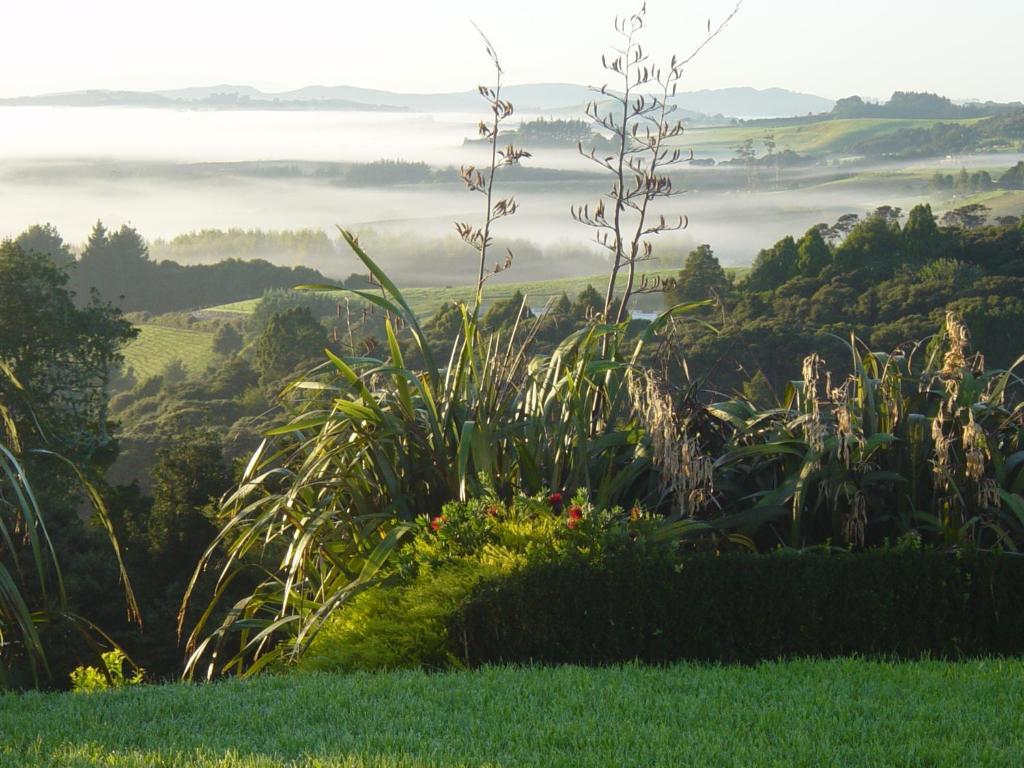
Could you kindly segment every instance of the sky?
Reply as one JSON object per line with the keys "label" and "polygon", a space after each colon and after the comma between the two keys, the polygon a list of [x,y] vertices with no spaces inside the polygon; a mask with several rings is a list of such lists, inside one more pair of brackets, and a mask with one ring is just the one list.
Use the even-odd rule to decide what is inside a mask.
{"label": "sky", "polygon": [[[631,13],[639,4],[614,0],[519,0],[513,3],[484,0],[179,0],[159,3],[148,0],[3,0],[1,16],[5,33],[0,46],[0,97],[92,88],[147,90],[228,83],[281,91],[312,84],[357,86],[421,93],[467,90],[488,77],[488,63],[470,20],[484,29],[501,55],[508,83],[573,82],[588,85],[603,83],[599,57],[616,40],[612,24],[616,13]],[[978,0],[969,4],[945,0],[746,0],[731,24],[688,68],[681,90],[736,86],[779,87],[836,98],[853,94],[884,99],[894,90],[928,90],[959,99],[1024,100],[1024,46],[1020,41],[1024,7],[1022,0]],[[716,26],[733,8],[736,0],[648,0],[647,50],[655,60],[688,53],[705,37],[709,18]]]}

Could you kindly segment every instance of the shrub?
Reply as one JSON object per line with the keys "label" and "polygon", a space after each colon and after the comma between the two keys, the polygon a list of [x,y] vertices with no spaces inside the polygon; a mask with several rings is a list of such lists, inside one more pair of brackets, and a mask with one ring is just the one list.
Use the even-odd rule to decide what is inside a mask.
{"label": "shrub", "polygon": [[956,657],[1024,653],[1024,596],[1019,587],[1024,575],[1024,558],[1013,555],[905,550],[881,550],[857,554],[695,555],[679,558],[653,556],[647,547],[624,547],[603,558],[571,557],[537,563],[511,574],[482,582],[448,626],[460,663],[549,663],[604,664],[633,660],[659,664],[683,659],[720,662],[749,662],[798,656],[830,657],[850,655],[917,657]]}
{"label": "shrub", "polygon": [[558,509],[554,515],[546,499],[521,499],[507,506],[494,499],[479,499],[466,503],[448,503],[435,518],[420,517],[415,537],[406,548],[396,553],[398,574],[386,585],[362,592],[328,620],[298,664],[301,669],[321,671],[391,669],[405,667],[439,667],[457,665],[459,660],[451,651],[447,630],[449,621],[479,582],[513,572],[539,551],[555,551],[561,529],[568,530]]}
{"label": "shrub", "polygon": [[125,664],[130,662],[122,651],[116,649],[100,655],[104,670],[91,666],[79,666],[70,673],[70,680],[73,691],[77,693],[92,693],[98,691],[141,684],[144,677],[144,671],[140,669],[134,669],[130,676],[126,676],[124,670]]}

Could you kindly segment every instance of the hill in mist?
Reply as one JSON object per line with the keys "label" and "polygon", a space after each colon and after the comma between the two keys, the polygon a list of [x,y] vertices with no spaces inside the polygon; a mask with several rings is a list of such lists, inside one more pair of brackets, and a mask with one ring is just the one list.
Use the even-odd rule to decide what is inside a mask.
{"label": "hill in mist", "polygon": [[[0,105],[99,106],[130,106],[166,108],[194,107],[215,109],[402,110],[429,112],[453,112],[474,111],[480,106],[477,90],[427,94],[403,93],[345,85],[331,86],[314,85],[288,91],[268,92],[246,85],[220,84],[149,92],[108,90],[91,90],[0,99]],[[714,115],[745,118],[786,117],[830,111],[835,103],[828,99],[778,88],[763,89],[739,87],[679,93],[674,101],[686,115],[695,118]],[[568,83],[542,83],[507,86],[503,92],[521,112],[558,112],[564,110],[578,110],[596,95],[588,86]]]}

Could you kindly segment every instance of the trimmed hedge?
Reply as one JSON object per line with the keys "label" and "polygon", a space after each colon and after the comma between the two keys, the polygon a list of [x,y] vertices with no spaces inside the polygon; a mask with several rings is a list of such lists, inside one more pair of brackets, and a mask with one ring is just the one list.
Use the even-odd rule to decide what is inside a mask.
{"label": "trimmed hedge", "polygon": [[881,551],[855,554],[696,555],[679,558],[650,558],[650,551],[625,549],[595,564],[579,559],[534,564],[508,576],[480,583],[453,619],[448,630],[453,653],[469,666],[490,663],[550,663],[607,664],[635,660],[651,663],[678,661],[749,662],[798,656],[831,657],[848,655],[951,658],[987,655],[1012,655],[1024,652],[1024,557],[1006,554]]}

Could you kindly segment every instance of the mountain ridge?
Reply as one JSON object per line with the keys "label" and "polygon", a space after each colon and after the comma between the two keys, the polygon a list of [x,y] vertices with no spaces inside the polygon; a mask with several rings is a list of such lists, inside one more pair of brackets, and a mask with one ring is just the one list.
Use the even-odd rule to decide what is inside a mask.
{"label": "mountain ridge", "polygon": [[[431,112],[477,112],[481,103],[477,90],[429,93],[405,93],[346,85],[311,85],[296,89],[272,92],[245,85],[219,84],[217,85],[147,91],[95,89],[0,99],[0,105],[207,107],[218,109],[333,109],[401,110]],[[683,92],[675,96],[674,103],[691,115],[697,114],[746,118],[787,117],[829,111],[835,103],[830,99],[780,88],[757,89],[749,86]],[[531,83],[506,86],[502,91],[521,112],[556,112],[581,107],[596,96],[588,85],[557,83]]]}

